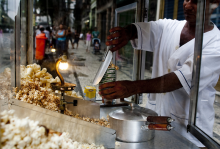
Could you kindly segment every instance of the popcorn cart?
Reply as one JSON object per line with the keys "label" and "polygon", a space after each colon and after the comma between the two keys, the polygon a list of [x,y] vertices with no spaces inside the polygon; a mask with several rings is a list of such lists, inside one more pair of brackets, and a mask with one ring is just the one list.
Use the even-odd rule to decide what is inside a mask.
{"label": "popcorn cart", "polygon": [[[165,18],[181,20],[182,9],[182,2],[178,1],[172,2],[143,0],[138,1],[115,0],[103,1],[99,0],[53,1],[17,0],[12,3],[7,0],[1,2],[0,36],[1,55],[0,62],[0,102],[1,132],[0,136],[2,149],[11,148],[37,148],[41,149],[52,148],[67,149],[71,148],[84,149],[90,148],[103,149],[111,148],[120,149],[140,149],[144,148],[159,149],[169,148],[188,149],[197,149],[201,147],[216,149],[220,148],[219,118],[219,101],[218,91],[212,95],[208,92],[201,94],[201,84],[205,88],[210,85],[203,85],[200,74],[205,73],[208,80],[212,80],[215,86],[217,73],[209,74],[210,68],[205,67],[204,71],[203,62],[211,55],[218,59],[218,51],[213,52],[203,51],[205,41],[211,36],[204,26],[206,9],[210,8],[215,14],[210,17],[213,23],[218,23],[219,7],[214,1],[201,0],[196,3],[197,9],[195,32],[195,37],[189,42],[194,42],[190,56],[193,60],[191,71],[193,75],[189,83],[182,71],[182,80],[189,84],[182,87],[189,87],[189,102],[188,115],[174,116],[180,113],[168,113],[162,116],[152,108],[156,103],[151,103],[151,107],[146,107],[146,103],[150,102],[150,96],[155,96],[155,93],[137,93],[125,98],[116,98],[110,101],[102,95],[100,96],[101,89],[99,87],[104,84],[123,80],[132,81],[148,80],[153,76],[152,69],[160,61],[152,57],[160,53],[142,51],[147,40],[144,35],[147,31],[137,28],[138,32],[134,39],[130,41],[116,52],[112,52],[115,46],[107,46],[103,43],[100,50],[101,55],[94,55],[86,51],[84,41],[77,39],[80,32],[86,37],[92,36],[93,28],[97,26],[96,33],[103,42],[124,43],[119,37],[109,41],[108,35],[114,36],[121,33],[119,31],[109,34],[110,29],[117,26],[123,27],[136,22],[160,21]],[[34,46],[36,36],[39,32],[38,24],[43,25],[46,29],[45,34],[52,42],[54,49],[45,53],[39,53],[39,47]],[[200,124],[198,118],[202,116],[197,114],[201,103],[205,103],[204,107],[208,105],[217,112],[213,115],[206,120],[214,123],[212,132],[208,132]],[[67,51],[68,55],[63,55],[57,59],[53,53],[59,45]],[[191,134],[192,138],[199,141],[203,147],[186,138],[182,134]],[[177,128],[176,122],[184,121],[187,127],[183,129]],[[51,60],[44,63],[37,61],[44,55]],[[179,61],[173,65],[181,68],[184,62]],[[149,39],[154,39],[155,32],[151,32]],[[214,99],[213,105],[209,105],[211,95]],[[173,6],[173,12],[167,11],[169,6]],[[167,92],[158,94],[162,97],[166,97]],[[180,109],[184,106],[183,102],[175,109]],[[133,30],[127,30],[124,34],[128,35]],[[164,102],[175,102],[164,98]],[[144,40],[136,42],[136,37]],[[175,51],[179,52],[179,47],[174,47]],[[174,70],[167,68],[168,74]],[[62,40],[62,45],[55,41]],[[77,42],[77,49],[72,48]],[[207,52],[208,57],[201,54]],[[73,46],[72,35],[75,39]],[[154,47],[151,42],[149,48]],[[133,89],[138,86],[129,86]],[[168,55],[162,51],[162,55]],[[160,105],[161,111],[164,105]],[[177,39],[166,39],[173,41]],[[169,108],[174,110],[174,106]],[[148,27],[144,28],[149,31]]]}

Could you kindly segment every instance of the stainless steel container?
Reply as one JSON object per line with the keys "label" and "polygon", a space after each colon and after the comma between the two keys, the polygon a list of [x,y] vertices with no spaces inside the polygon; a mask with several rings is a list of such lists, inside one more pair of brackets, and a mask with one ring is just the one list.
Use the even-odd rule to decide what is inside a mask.
{"label": "stainless steel container", "polygon": [[[148,141],[154,138],[155,134],[155,130],[146,130],[141,126],[145,126],[148,124],[147,120],[147,116],[157,116],[157,113],[149,109],[144,108],[140,107],[124,107],[124,108],[114,111],[109,114],[109,118],[110,126],[112,129],[116,130],[116,136],[117,140],[124,142],[133,142],[131,143],[138,142],[143,142]],[[139,111],[144,112],[144,116],[143,114],[136,112]]]}

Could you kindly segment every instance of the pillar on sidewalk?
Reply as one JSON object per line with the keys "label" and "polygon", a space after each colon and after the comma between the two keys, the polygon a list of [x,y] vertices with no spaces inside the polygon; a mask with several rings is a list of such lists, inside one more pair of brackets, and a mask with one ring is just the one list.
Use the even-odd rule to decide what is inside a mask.
{"label": "pillar on sidewalk", "polygon": [[111,19],[110,26],[111,24],[110,28],[113,28],[114,26],[114,21],[115,15],[114,17],[115,13],[115,8],[114,3],[111,8]]}
{"label": "pillar on sidewalk", "polygon": [[109,22],[110,18],[109,16],[110,12],[109,7],[108,9],[107,7],[106,14],[106,36],[109,35],[109,26],[110,20]]}

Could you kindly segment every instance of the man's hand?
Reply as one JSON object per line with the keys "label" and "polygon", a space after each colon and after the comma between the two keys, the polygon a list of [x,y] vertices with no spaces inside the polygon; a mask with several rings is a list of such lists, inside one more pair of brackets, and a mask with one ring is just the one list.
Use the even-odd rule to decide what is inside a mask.
{"label": "man's hand", "polygon": [[106,42],[106,45],[109,46],[113,45],[113,48],[109,49],[113,52],[118,50],[127,44],[129,40],[137,38],[137,30],[135,26],[131,24],[132,25],[129,25],[123,28],[121,27],[115,27],[109,30],[110,34],[112,34],[107,37],[107,40],[110,40]]}
{"label": "man's hand", "polygon": [[122,81],[112,82],[104,84],[99,87],[100,91],[99,94],[104,97],[103,98],[111,100],[112,99],[122,98],[126,98],[130,96],[135,94],[146,93],[164,93],[169,92],[182,88],[182,85],[178,78],[174,72],[173,72],[171,73],[170,73],[160,77],[147,80],[127,81]]}
{"label": "man's hand", "polygon": [[137,87],[136,89],[135,85],[133,81],[116,81],[118,82],[114,82],[106,83],[104,84],[99,87],[100,91],[99,94],[104,98],[110,100],[120,98],[126,98],[137,93]]}

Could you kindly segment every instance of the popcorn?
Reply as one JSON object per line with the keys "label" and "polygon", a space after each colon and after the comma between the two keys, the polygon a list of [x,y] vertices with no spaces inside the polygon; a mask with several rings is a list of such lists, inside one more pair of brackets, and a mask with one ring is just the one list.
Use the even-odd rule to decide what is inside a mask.
{"label": "popcorn", "polygon": [[59,106],[60,100],[58,96],[53,95],[53,94],[48,92],[45,88],[41,88],[39,84],[40,83],[29,81],[28,81],[23,84],[22,84],[20,89],[18,93],[16,93],[16,97],[15,98],[24,102],[25,102],[39,106],[50,110],[57,111],[59,110]]}
{"label": "popcorn", "polygon": [[[58,133],[51,130],[50,129],[48,134],[46,130],[46,129],[49,130],[44,126],[39,126],[37,121],[33,121],[27,118],[23,119],[20,119],[15,116],[14,115],[14,111],[13,110],[9,111],[3,111],[1,114],[1,141],[2,149],[37,149],[89,149],[104,149],[104,146],[98,146],[94,144],[94,143],[90,145],[81,143],[71,140],[69,134],[65,132],[60,135],[56,135],[60,133]],[[2,116],[9,117],[10,117],[9,122],[6,123],[2,121]],[[25,125],[25,129],[23,129],[24,124]]]}

